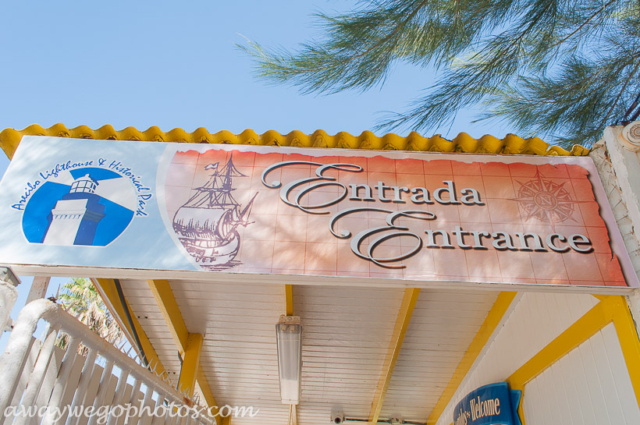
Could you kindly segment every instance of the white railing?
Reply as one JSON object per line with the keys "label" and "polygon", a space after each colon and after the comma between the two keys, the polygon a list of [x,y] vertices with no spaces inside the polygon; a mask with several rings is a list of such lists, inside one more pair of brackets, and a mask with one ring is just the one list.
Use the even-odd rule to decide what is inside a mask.
{"label": "white railing", "polygon": [[[161,378],[142,366],[115,347],[92,332],[83,324],[67,313],[59,305],[47,300],[41,299],[29,303],[21,312],[16,322],[4,352],[0,358],[0,425],[102,425],[140,424],[145,425],[165,424],[169,425],[214,424],[215,420],[206,415],[206,409],[188,406],[192,403]],[[46,321],[48,326],[42,341],[36,340],[33,335],[40,320]],[[61,332],[70,336],[65,351],[54,344]],[[86,357],[77,352],[81,343],[85,348]]]}

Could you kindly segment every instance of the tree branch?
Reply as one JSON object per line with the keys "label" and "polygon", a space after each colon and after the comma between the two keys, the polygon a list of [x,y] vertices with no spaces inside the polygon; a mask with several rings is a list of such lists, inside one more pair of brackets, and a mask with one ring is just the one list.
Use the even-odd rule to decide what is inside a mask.
{"label": "tree branch", "polygon": [[401,22],[391,33],[381,39],[372,46],[366,50],[359,54],[351,57],[342,62],[352,61],[360,58],[365,56],[378,47],[384,43],[389,40],[394,36],[402,29],[415,17],[419,10],[423,8],[427,4],[429,0],[423,0],[408,17]]}
{"label": "tree branch", "polygon": [[640,66],[640,62],[637,62],[635,66],[632,70],[629,75],[618,94],[614,102],[609,110],[605,116],[603,120],[602,125],[606,125],[606,123],[611,113],[614,109],[620,99],[626,88],[626,87]]}
{"label": "tree branch", "polygon": [[562,44],[572,37],[580,31],[592,20],[598,15],[604,11],[608,6],[616,2],[618,0],[611,0],[604,5],[592,15],[575,30],[566,37],[550,46],[549,49],[551,49]]}

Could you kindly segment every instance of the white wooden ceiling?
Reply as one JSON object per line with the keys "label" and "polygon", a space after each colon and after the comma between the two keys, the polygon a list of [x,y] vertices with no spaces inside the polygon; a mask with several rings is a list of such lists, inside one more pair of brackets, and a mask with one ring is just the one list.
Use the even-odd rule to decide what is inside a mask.
{"label": "white wooden ceiling", "polygon": [[[294,314],[301,317],[303,325],[303,351],[302,392],[298,415],[300,425],[328,424],[332,408],[341,408],[347,417],[368,418],[404,292],[400,289],[379,289],[345,286],[294,286]],[[171,285],[189,332],[205,334],[201,362],[212,391],[220,405],[255,406],[261,413],[254,418],[234,418],[232,424],[287,424],[289,408],[280,402],[275,332],[275,324],[285,311],[285,285],[249,285],[238,281],[221,284],[190,281],[170,281]],[[380,420],[399,415],[406,420],[425,422],[495,300],[499,292],[442,290],[421,290],[383,406]],[[122,280],[125,296],[167,370],[177,379],[180,366],[177,349],[146,281]]]}

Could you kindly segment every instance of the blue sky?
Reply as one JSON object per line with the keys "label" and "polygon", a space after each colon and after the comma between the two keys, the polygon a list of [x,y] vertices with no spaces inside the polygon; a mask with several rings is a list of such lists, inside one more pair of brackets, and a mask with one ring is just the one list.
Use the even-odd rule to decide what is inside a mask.
{"label": "blue sky", "polygon": [[[384,87],[363,93],[353,91],[330,96],[301,95],[292,87],[268,85],[254,77],[250,58],[234,46],[247,38],[268,46],[292,47],[321,33],[311,15],[315,12],[347,11],[355,2],[346,1],[240,0],[228,2],[196,1],[113,1],[108,2],[24,0],[0,3],[0,55],[2,62],[0,69],[0,127],[21,129],[34,123],[47,127],[59,122],[71,127],[85,124],[93,128],[111,123],[117,130],[131,125],[143,130],[155,124],[165,131],[178,127],[191,131],[202,126],[213,132],[224,129],[237,133],[249,127],[260,133],[272,129],[285,134],[295,129],[309,133],[321,128],[331,134],[342,131],[358,134],[373,127],[383,111],[403,111],[409,101],[433,83],[433,70],[398,65]],[[477,138],[487,133],[501,138],[509,132],[506,126],[494,123],[472,123],[472,111],[462,111],[453,125],[434,131],[450,138],[463,131]],[[24,304],[32,280],[24,276],[13,318]],[[58,278],[48,289],[52,295],[65,280]],[[4,174],[9,161],[0,154],[0,174]],[[0,341],[0,350],[5,346],[6,334]]]}

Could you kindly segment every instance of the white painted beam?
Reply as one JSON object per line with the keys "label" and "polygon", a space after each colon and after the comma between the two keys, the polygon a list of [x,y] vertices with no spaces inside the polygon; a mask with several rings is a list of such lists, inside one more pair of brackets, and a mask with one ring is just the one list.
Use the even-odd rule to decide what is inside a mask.
{"label": "white painted beam", "polygon": [[45,298],[46,294],[50,281],[51,277],[34,277],[30,291],[27,298],[26,304],[27,304],[34,300],[39,299]]}

